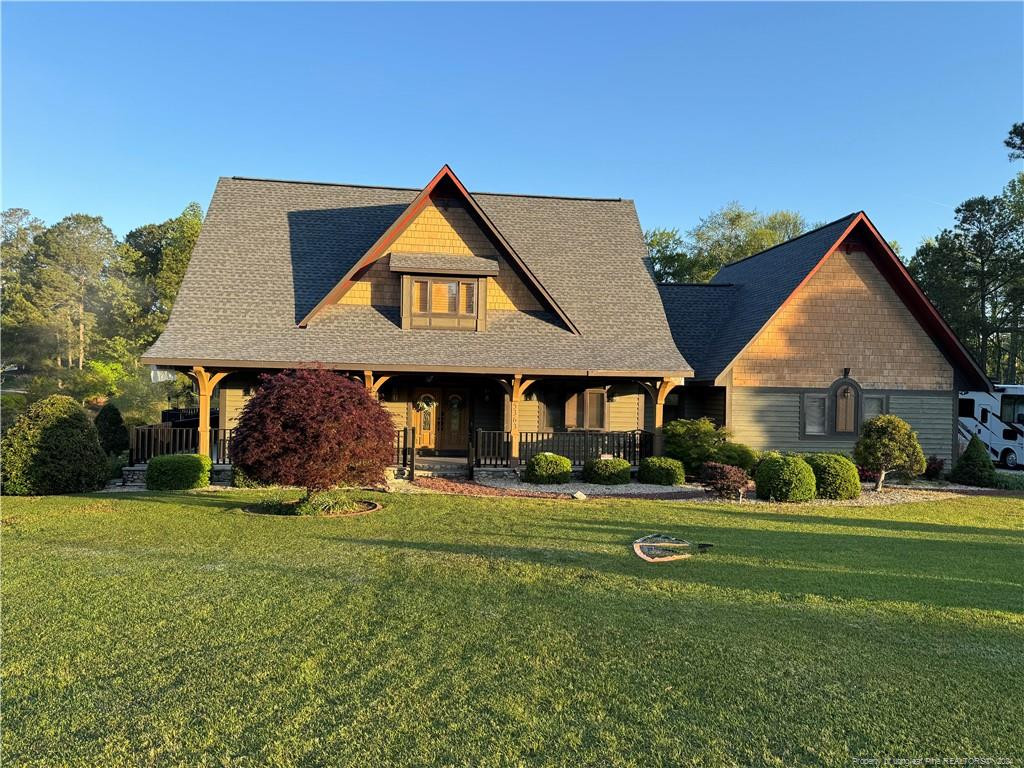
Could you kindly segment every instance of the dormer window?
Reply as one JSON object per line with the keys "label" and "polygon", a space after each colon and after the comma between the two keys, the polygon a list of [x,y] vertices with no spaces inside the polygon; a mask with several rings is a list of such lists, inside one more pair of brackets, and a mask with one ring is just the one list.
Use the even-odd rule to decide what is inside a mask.
{"label": "dormer window", "polygon": [[454,328],[476,330],[478,279],[455,279],[444,277],[426,277],[414,276],[412,280],[410,317],[412,328]]}
{"label": "dormer window", "polygon": [[440,254],[415,254],[391,253],[390,271],[402,274],[402,311],[401,320],[403,329],[432,329],[483,330],[486,322],[486,290],[488,276],[497,274],[498,264],[490,259]]}

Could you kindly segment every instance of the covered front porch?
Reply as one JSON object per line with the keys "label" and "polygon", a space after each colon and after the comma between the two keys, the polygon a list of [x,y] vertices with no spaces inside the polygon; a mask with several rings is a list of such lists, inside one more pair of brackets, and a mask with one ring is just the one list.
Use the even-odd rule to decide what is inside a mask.
{"label": "covered front porch", "polygon": [[[349,370],[342,372],[362,382],[390,414],[396,429],[394,465],[408,465],[413,458],[459,460],[478,467],[508,467],[520,464],[539,451],[552,451],[569,457],[576,466],[600,455],[618,456],[636,464],[645,456],[658,454],[667,402],[679,401],[683,378],[591,372],[587,376],[564,373],[500,372]],[[195,381],[198,404],[198,427],[182,429],[169,424],[137,427],[132,434],[131,462],[139,465],[162,453],[203,453],[218,463],[229,464],[231,435],[246,401],[258,385],[260,373],[273,371],[196,366],[186,371]],[[216,403],[217,423],[211,423],[211,408]]]}

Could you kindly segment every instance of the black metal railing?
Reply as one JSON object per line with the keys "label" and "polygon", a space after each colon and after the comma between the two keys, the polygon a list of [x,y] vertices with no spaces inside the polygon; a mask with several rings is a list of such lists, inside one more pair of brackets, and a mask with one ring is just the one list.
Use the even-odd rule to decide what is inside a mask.
{"label": "black metal railing", "polygon": [[506,467],[510,465],[511,459],[511,448],[510,433],[506,431],[477,430],[473,455],[474,465],[480,467]]}
{"label": "black metal railing", "polygon": [[394,465],[407,469],[410,480],[415,479],[416,453],[416,427],[405,427],[396,429],[394,444]]}
{"label": "black metal railing", "polygon": [[[581,466],[588,460],[607,455],[625,459],[635,466],[644,458],[653,454],[654,434],[643,430],[616,432],[578,431],[552,432],[522,432],[519,436],[518,449],[518,462],[526,462],[536,453],[549,452],[565,456],[576,466]],[[510,432],[477,430],[473,452],[473,464],[478,467],[506,467],[513,463]]]}
{"label": "black metal railing", "polygon": [[158,425],[151,426],[135,426],[130,433],[129,458],[131,464],[145,464],[152,458],[163,455],[194,453],[198,452],[198,430],[191,428],[169,427]]}
{"label": "black metal railing", "polygon": [[[129,459],[131,464],[144,464],[154,457],[165,455],[199,453],[199,430],[191,427],[172,427],[160,425],[135,426],[130,432]],[[233,430],[213,428],[210,432],[210,456],[214,464],[230,464],[230,447]]]}
{"label": "black metal railing", "polygon": [[524,432],[520,434],[519,449],[519,458],[521,462],[526,462],[534,455],[541,452],[550,452],[565,456],[576,466],[582,466],[586,461],[608,455],[629,461],[631,465],[638,465],[641,459],[651,455],[653,448],[653,434],[641,430],[618,432],[578,431],[554,432]]}

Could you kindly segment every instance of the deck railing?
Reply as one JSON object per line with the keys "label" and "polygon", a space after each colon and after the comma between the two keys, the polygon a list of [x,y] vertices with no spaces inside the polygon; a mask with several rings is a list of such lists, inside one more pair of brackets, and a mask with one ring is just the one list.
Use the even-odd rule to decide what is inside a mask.
{"label": "deck railing", "polygon": [[[576,466],[582,466],[587,460],[607,455],[625,459],[635,466],[653,453],[653,433],[639,430],[616,432],[575,431],[555,432],[522,432],[519,436],[519,462],[526,462],[534,455],[541,452],[550,452],[565,456]],[[503,467],[512,464],[510,432],[493,431],[477,430],[473,464],[480,467]]]}
{"label": "deck railing", "polygon": [[473,455],[473,465],[481,467],[506,467],[510,465],[511,457],[511,448],[510,433],[506,431],[477,430]]}
{"label": "deck railing", "polygon": [[[170,427],[161,425],[135,426],[130,432],[129,459],[131,464],[144,464],[154,457],[165,455],[199,453],[199,433],[197,429],[189,427]],[[210,432],[210,456],[214,464],[230,464],[230,446],[233,430],[213,428]]]}
{"label": "deck railing", "polygon": [[416,456],[415,452],[416,436],[416,427],[405,427],[396,429],[395,434],[393,461],[394,465],[410,470],[410,478],[414,477]]}
{"label": "deck railing", "polygon": [[129,460],[131,464],[146,464],[151,458],[164,455],[194,453],[198,452],[198,430],[192,428],[170,427],[159,425],[151,426],[135,426],[130,433]]}

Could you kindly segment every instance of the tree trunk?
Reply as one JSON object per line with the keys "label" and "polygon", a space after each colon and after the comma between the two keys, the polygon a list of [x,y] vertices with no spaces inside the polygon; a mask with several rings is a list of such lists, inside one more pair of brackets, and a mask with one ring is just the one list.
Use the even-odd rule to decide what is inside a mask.
{"label": "tree trunk", "polygon": [[877,492],[882,490],[886,473],[886,470],[882,470],[879,472],[879,476],[876,482],[874,490]]}
{"label": "tree trunk", "polygon": [[78,334],[79,350],[78,367],[81,371],[84,363],[85,345],[84,318],[84,302],[80,302],[79,307],[79,315]]}

